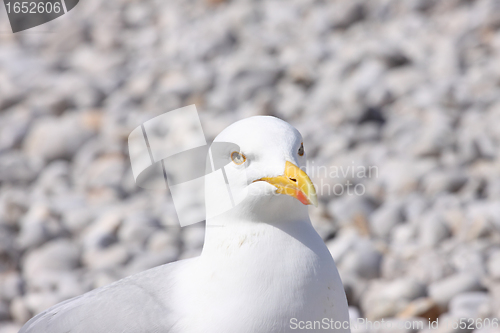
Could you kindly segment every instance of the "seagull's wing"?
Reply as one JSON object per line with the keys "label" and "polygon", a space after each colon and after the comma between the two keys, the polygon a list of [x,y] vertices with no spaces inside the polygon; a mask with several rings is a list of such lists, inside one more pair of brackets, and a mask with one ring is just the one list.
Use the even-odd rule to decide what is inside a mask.
{"label": "seagull's wing", "polygon": [[22,328],[19,333],[111,333],[146,332],[150,333],[159,332],[176,332],[172,329],[176,324],[177,320],[168,303],[172,282],[170,277],[180,266],[189,264],[194,258],[157,267],[126,278],[104,287],[96,289],[90,292],[58,304],[32,318]]}

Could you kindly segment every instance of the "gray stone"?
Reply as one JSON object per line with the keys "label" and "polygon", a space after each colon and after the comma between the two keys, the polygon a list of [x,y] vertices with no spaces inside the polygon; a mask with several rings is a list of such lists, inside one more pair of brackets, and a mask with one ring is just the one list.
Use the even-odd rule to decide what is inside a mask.
{"label": "gray stone", "polygon": [[420,139],[414,144],[413,152],[416,156],[421,157],[437,156],[444,150],[450,146],[452,142],[452,136],[451,119],[442,113],[435,112],[433,113],[429,112],[424,119],[426,124],[420,130]]}
{"label": "gray stone", "polygon": [[0,273],[0,299],[10,301],[16,297],[21,296],[23,289],[23,281],[19,273],[15,271],[6,272]]}
{"label": "gray stone", "polygon": [[28,209],[29,202],[29,198],[28,193],[21,188],[11,188],[0,191],[0,225],[4,225],[10,227],[16,227],[19,221]]}
{"label": "gray stone", "polygon": [[370,229],[373,234],[379,237],[383,238],[387,238],[390,234],[394,227],[403,221],[402,207],[400,203],[388,203],[383,205],[373,212],[369,220],[370,222]]}
{"label": "gray stone", "polygon": [[85,251],[105,248],[117,242],[117,238],[116,234],[122,222],[125,213],[118,211],[120,210],[113,209],[101,215],[86,228],[82,231],[81,235],[84,248]]}
{"label": "gray stone", "polygon": [[419,227],[419,240],[421,245],[425,247],[433,247],[437,246],[440,242],[450,236],[450,232],[443,220],[438,214],[434,213],[430,213],[423,216],[420,222]]}
{"label": "gray stone", "polygon": [[57,236],[61,235],[62,231],[61,225],[59,223],[48,207],[42,204],[33,204],[28,211],[23,217],[20,222],[20,231],[17,242],[22,249],[33,248],[41,245],[47,241]]}
{"label": "gray stone", "polygon": [[123,15],[123,18],[126,24],[136,26],[144,25],[142,24],[152,19],[151,14],[152,16],[152,9],[147,6],[139,2],[131,3],[125,7],[125,11]]}
{"label": "gray stone", "polygon": [[0,155],[0,181],[8,183],[15,183],[17,182],[28,183],[35,179],[42,166],[41,160],[34,159],[30,159],[20,152],[13,150]]}
{"label": "gray stone", "polygon": [[415,239],[417,234],[417,228],[416,226],[409,223],[404,224],[396,225],[392,231],[391,230],[393,244],[402,244],[400,245],[415,243]]}
{"label": "gray stone", "polygon": [[454,251],[453,251],[450,262],[454,267],[457,271],[466,272],[474,272],[478,276],[482,277],[486,275],[485,255],[484,254],[489,246],[487,242],[477,242],[457,247]]}
{"label": "gray stone", "polygon": [[118,240],[128,244],[131,246],[136,246],[141,248],[145,246],[148,239],[160,226],[157,220],[148,214],[138,212],[138,213],[127,216],[120,227],[117,234]]}
{"label": "gray stone", "polygon": [[370,283],[370,285],[361,303],[363,312],[369,320],[374,320],[382,318],[391,317],[402,311],[408,305],[410,301],[419,297],[425,296],[426,292],[425,286],[411,279],[397,279],[399,280],[389,281],[376,280]]}
{"label": "gray stone", "polygon": [[13,230],[4,226],[0,226],[0,272],[4,271],[8,271],[17,267],[19,262],[20,254],[16,245],[15,240],[15,235]]}
{"label": "gray stone", "polygon": [[347,252],[339,265],[339,269],[345,272],[349,272],[365,279],[372,279],[378,277],[380,274],[380,268],[382,257],[382,253],[374,247],[376,246],[366,239],[361,239],[361,240],[353,244],[350,251]]}
{"label": "gray stone", "polygon": [[327,246],[333,258],[338,265],[340,264],[343,258],[352,248],[360,239],[358,233],[353,229],[347,229],[345,228],[340,230],[336,237],[326,243]]}
{"label": "gray stone", "polygon": [[421,178],[436,166],[435,161],[426,159],[416,160],[399,158],[401,159],[390,158],[383,165],[379,167],[379,180],[386,190],[388,194],[394,197],[399,197],[414,192],[418,186]]}
{"label": "gray stone", "polygon": [[170,230],[165,231],[163,230],[159,230],[154,233],[148,239],[147,248],[149,252],[157,253],[168,252],[177,255],[179,254],[179,234]]}
{"label": "gray stone", "polygon": [[489,295],[485,292],[467,292],[458,295],[452,298],[449,305],[449,311],[452,316],[456,318],[469,318],[474,319],[481,318],[486,318],[490,317],[491,313],[491,300]]}
{"label": "gray stone", "polygon": [[337,220],[339,224],[344,225],[353,223],[354,220],[358,218],[366,219],[373,211],[375,208],[374,204],[368,199],[364,197],[360,196],[347,196],[331,201],[328,206],[328,212],[331,216]]}
{"label": "gray stone", "polygon": [[332,11],[335,15],[332,21],[332,27],[335,29],[345,29],[358,22],[364,20],[366,13],[366,8],[362,2],[353,1],[353,2],[344,3],[340,3],[336,5]]}
{"label": "gray stone", "polygon": [[435,171],[425,176],[423,183],[424,188],[427,195],[431,197],[441,192],[457,192],[465,185],[468,180],[468,176],[465,172],[458,170],[442,170],[438,171]]}
{"label": "gray stone", "polygon": [[400,250],[400,247],[394,247],[393,251],[384,255],[381,263],[380,272],[381,277],[387,279],[394,279],[402,277],[408,274],[406,273],[413,264],[408,260],[407,255]]}
{"label": "gray stone", "polygon": [[70,174],[71,166],[67,161],[60,160],[56,160],[47,165],[40,174],[36,182],[37,189],[54,194],[58,193],[67,194],[70,190],[69,178]]}
{"label": "gray stone", "polygon": [[82,183],[88,188],[100,188],[104,187],[117,188],[121,185],[121,183],[125,169],[125,158],[120,154],[112,154],[108,155],[105,155],[97,159],[91,163],[85,173],[81,175],[82,179],[79,181]]}
{"label": "gray stone", "polygon": [[64,227],[68,230],[73,234],[77,234],[90,225],[93,219],[95,219],[96,211],[85,207],[76,207],[68,210],[63,213],[62,221],[64,225]]}
{"label": "gray stone", "polygon": [[437,305],[433,300],[427,297],[421,297],[416,299],[409,303],[407,307],[396,316],[399,318],[406,319],[411,318],[415,318],[417,317],[426,319],[430,322],[432,322],[440,316],[442,312]]}
{"label": "gray stone", "polygon": [[25,106],[15,106],[4,111],[0,118],[0,153],[12,149],[20,144],[26,133],[32,120],[32,116]]}
{"label": "gray stone", "polygon": [[12,301],[10,305],[10,312],[12,317],[16,322],[23,323],[27,322],[32,316],[23,298],[21,297],[17,297],[12,300]]}
{"label": "gray stone", "polygon": [[69,239],[57,239],[43,245],[35,251],[30,252],[26,257],[23,264],[24,275],[31,280],[36,280],[39,275],[44,271],[66,271],[74,269],[79,265],[80,255],[80,250],[79,246]]}
{"label": "gray stone", "polygon": [[28,155],[46,160],[53,160],[59,158],[67,158],[72,156],[84,142],[92,136],[97,126],[95,118],[98,116],[92,113],[71,113],[60,118],[52,117],[48,117],[38,121],[30,131],[24,143],[23,148]]}
{"label": "gray stone", "polygon": [[82,261],[85,266],[92,270],[96,270],[101,269],[117,267],[121,266],[130,260],[131,255],[128,249],[123,245],[119,244],[115,244],[103,249],[92,249],[85,252],[82,258]]}
{"label": "gray stone", "polygon": [[368,281],[353,274],[348,272],[339,271],[343,284],[347,299],[349,305],[360,306],[360,304],[365,295],[365,293],[369,285]]}
{"label": "gray stone", "polygon": [[17,333],[20,331],[21,327],[21,325],[19,324],[8,322],[6,323],[2,323],[0,326],[0,333]]}
{"label": "gray stone", "polygon": [[371,122],[370,123],[366,123],[360,126],[356,132],[356,136],[355,136],[353,141],[355,144],[368,143],[372,143],[379,140],[381,136],[380,133],[380,128],[379,124],[378,124]]}
{"label": "gray stone", "polygon": [[472,273],[460,273],[448,277],[444,279],[431,284],[429,287],[429,294],[431,298],[437,302],[437,304],[443,308],[447,308],[450,301],[455,295],[466,292],[475,291],[479,291],[483,288],[479,279]]}
{"label": "gray stone", "polygon": [[498,250],[493,251],[489,256],[487,263],[488,272],[490,276],[496,279],[500,279],[500,249],[496,249]]}
{"label": "gray stone", "polygon": [[419,221],[420,217],[426,212],[429,206],[429,200],[421,194],[414,193],[409,195],[408,195],[407,199],[403,208],[403,213],[406,217],[408,221]]}
{"label": "gray stone", "polygon": [[454,273],[455,270],[447,257],[441,252],[431,249],[421,250],[420,248],[413,254],[417,257],[415,261],[407,264],[408,270],[407,274],[429,285],[446,277]]}
{"label": "gray stone", "polygon": [[10,310],[7,302],[3,301],[0,301],[0,322],[6,321],[11,319],[10,314]]}

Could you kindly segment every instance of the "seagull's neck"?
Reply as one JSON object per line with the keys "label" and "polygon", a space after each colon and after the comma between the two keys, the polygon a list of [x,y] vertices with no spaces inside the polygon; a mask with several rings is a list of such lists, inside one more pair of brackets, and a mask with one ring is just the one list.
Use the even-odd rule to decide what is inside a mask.
{"label": "seagull's neck", "polygon": [[216,220],[208,220],[207,223],[205,239],[202,256],[230,256],[248,252],[260,252],[264,253],[269,252],[286,254],[292,247],[306,251],[312,251],[316,253],[323,253],[326,248],[322,240],[313,227],[307,215],[306,218],[271,223],[267,222],[251,221],[245,220],[229,221],[223,218]]}

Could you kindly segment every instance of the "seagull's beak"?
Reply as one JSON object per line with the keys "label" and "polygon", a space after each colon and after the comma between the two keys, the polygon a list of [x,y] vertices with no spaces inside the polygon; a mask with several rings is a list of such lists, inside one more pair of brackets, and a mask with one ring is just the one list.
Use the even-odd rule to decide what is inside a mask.
{"label": "seagull's beak", "polygon": [[316,208],[318,204],[316,191],[312,182],[306,173],[294,164],[288,161],[286,161],[285,170],[283,175],[276,177],[270,177],[272,178],[264,177],[255,181],[266,181],[277,188],[277,193],[289,195],[297,199],[305,205],[313,204]]}

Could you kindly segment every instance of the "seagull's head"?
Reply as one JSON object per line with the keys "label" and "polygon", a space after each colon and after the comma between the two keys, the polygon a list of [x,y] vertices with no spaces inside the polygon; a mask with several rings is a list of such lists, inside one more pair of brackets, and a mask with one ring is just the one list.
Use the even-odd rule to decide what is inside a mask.
{"label": "seagull's head", "polygon": [[231,143],[217,153],[225,157],[228,162],[225,167],[226,178],[232,180],[230,188],[236,202],[234,208],[228,213],[232,216],[245,217],[253,220],[262,221],[269,219],[282,221],[286,220],[307,218],[307,205],[317,206],[317,197],[315,189],[309,177],[305,172],[306,160],[306,153],[302,137],[298,130],[286,122],[278,118],[269,116],[255,116],[237,122],[224,129],[213,142]]}

